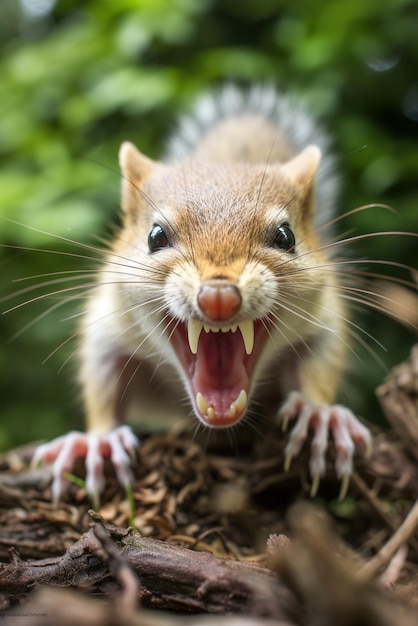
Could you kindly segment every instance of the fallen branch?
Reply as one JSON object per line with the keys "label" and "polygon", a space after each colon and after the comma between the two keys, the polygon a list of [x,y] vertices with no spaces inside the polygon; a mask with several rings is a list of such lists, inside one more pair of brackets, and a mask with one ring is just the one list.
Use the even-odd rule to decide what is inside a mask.
{"label": "fallen branch", "polygon": [[[199,552],[150,538],[144,538],[136,530],[110,527],[110,535],[116,540],[120,555],[139,578],[141,585],[138,589],[138,596],[144,606],[187,612],[234,613],[285,619],[292,611],[294,600],[290,591],[280,584],[276,576],[268,569],[257,564],[217,558],[208,553]],[[102,536],[98,539],[96,531],[92,529],[86,533],[61,557],[25,562],[15,557],[10,564],[0,566],[0,592],[13,601],[22,600],[34,586],[46,584],[63,587],[89,588],[96,593],[111,593],[120,590],[121,586],[110,573],[107,564],[109,559],[104,556],[108,547],[103,548]],[[132,606],[132,590],[127,595]],[[113,564],[116,557],[112,554]]]}
{"label": "fallen branch", "polygon": [[405,545],[418,527],[418,499],[401,525],[382,548],[380,549],[378,553],[363,566],[359,574],[362,580],[370,580],[376,577],[380,570],[391,561],[394,556],[403,545]]}
{"label": "fallen branch", "polygon": [[[0,615],[5,626],[26,626],[30,616],[32,626],[74,626],[217,626],[334,626],[338,624],[360,624],[367,626],[416,626],[414,607],[400,604],[393,595],[384,591],[381,585],[358,576],[358,560],[346,550],[332,529],[328,518],[312,506],[298,504],[292,508],[289,521],[295,538],[291,541],[282,536],[271,536],[269,543],[269,557],[272,570],[253,564],[219,558],[207,553],[200,553],[152,539],[144,539],[136,531],[110,526],[105,530],[98,522],[62,558],[24,563],[14,556],[13,562],[0,570],[0,592],[8,585],[38,585],[42,582],[50,583],[32,596],[27,604],[9,609]],[[153,607],[150,594],[160,602],[166,602],[183,613],[182,617],[167,613],[151,612],[137,607],[137,596]],[[107,591],[106,596],[87,595],[73,588],[86,586],[90,577],[90,591]],[[224,615],[184,617],[184,613],[207,610]],[[73,589],[56,589],[70,583]],[[138,585],[135,574],[139,576],[142,586]]]}

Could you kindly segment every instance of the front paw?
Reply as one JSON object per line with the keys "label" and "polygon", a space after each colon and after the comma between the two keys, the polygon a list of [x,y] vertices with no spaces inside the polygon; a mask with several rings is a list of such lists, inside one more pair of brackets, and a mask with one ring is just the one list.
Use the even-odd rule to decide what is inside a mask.
{"label": "front paw", "polygon": [[105,486],[104,469],[104,458],[109,455],[119,483],[125,487],[132,482],[131,463],[131,457],[139,445],[139,441],[128,426],[124,425],[107,432],[92,432],[86,433],[74,431],[39,446],[36,450],[31,464],[36,465],[40,462],[52,462],[52,483],[51,490],[53,502],[58,503],[64,491],[64,473],[73,471],[75,462],[78,457],[84,457],[86,468],[86,488],[94,503],[98,504],[100,494]]}
{"label": "front paw", "polygon": [[314,435],[311,443],[310,472],[312,480],[311,495],[315,495],[318,489],[320,481],[325,471],[325,458],[328,445],[328,436],[330,431],[333,437],[336,453],[335,467],[338,478],[341,479],[340,499],[345,498],[353,468],[353,458],[356,445],[364,445],[368,454],[371,452],[371,433],[355,416],[350,410],[341,405],[314,404],[307,401],[300,392],[291,392],[279,412],[279,417],[282,421],[283,430],[287,429],[289,421],[296,420],[296,424],[291,432],[285,451],[285,470],[289,469],[292,459],[298,455],[308,435],[308,430],[314,430]]}

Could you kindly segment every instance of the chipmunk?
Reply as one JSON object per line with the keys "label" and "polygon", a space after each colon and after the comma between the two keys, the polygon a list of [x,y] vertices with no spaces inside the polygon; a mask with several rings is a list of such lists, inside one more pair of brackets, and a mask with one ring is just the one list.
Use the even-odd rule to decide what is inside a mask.
{"label": "chipmunk", "polygon": [[[336,403],[350,345],[349,316],[337,266],[320,234],[334,204],[337,186],[327,141],[306,111],[272,89],[252,89],[246,94],[229,87],[216,96],[205,96],[198,102],[193,114],[185,118],[171,142],[168,157],[159,163],[147,157],[129,141],[120,148],[123,223],[101,267],[81,325],[79,378],[86,410],[87,433],[73,432],[38,447],[34,461],[53,461],[53,499],[58,500],[63,492],[63,472],[72,470],[76,456],[85,456],[87,490],[97,500],[104,486],[103,457],[109,455],[121,484],[131,481],[130,454],[140,443],[130,428],[123,424],[132,389],[140,394],[145,419],[152,403],[177,413],[186,393],[196,419],[207,428],[224,429],[249,422],[273,404],[277,416],[286,427],[290,421],[296,422],[286,447],[284,464],[287,469],[312,430],[310,470],[314,495],[324,472],[329,432],[333,437],[336,450],[336,471],[345,493],[352,470],[355,445],[370,447],[371,435],[350,410]],[[317,175],[322,153],[323,173]]]}

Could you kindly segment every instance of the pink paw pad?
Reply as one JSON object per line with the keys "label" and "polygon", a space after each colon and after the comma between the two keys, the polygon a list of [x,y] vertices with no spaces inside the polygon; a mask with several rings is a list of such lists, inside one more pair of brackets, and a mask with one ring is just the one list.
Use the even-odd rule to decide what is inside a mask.
{"label": "pink paw pad", "polygon": [[109,456],[114,467],[119,483],[125,486],[132,481],[131,466],[131,457],[140,443],[129,427],[125,425],[106,433],[96,432],[85,433],[74,431],[39,446],[33,457],[32,464],[36,465],[40,462],[52,462],[52,498],[55,503],[59,501],[64,490],[64,481],[63,474],[72,472],[77,457],[85,457],[86,471],[86,489],[96,504],[105,485],[104,472],[104,457]]}
{"label": "pink paw pad", "polygon": [[311,495],[315,495],[318,489],[321,478],[325,471],[325,458],[328,445],[329,434],[331,431],[336,451],[336,460],[335,465],[337,477],[341,480],[340,499],[345,498],[353,468],[353,458],[356,446],[363,444],[369,454],[371,450],[371,433],[355,416],[350,410],[341,405],[318,405],[308,402],[300,392],[291,392],[279,412],[279,417],[282,421],[283,430],[286,430],[290,421],[296,420],[296,424],[291,432],[285,451],[285,471],[289,469],[292,459],[298,455],[308,435],[309,429],[314,432],[311,444],[310,473],[312,478]]}

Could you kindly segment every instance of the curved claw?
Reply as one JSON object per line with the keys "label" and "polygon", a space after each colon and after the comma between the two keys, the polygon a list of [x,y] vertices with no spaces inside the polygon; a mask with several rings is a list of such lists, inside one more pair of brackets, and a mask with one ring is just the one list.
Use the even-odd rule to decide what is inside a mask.
{"label": "curved claw", "polygon": [[117,476],[118,482],[125,487],[132,481],[131,465],[134,453],[140,443],[129,427],[125,425],[106,433],[93,432],[85,433],[74,431],[38,447],[32,459],[32,465],[36,465],[40,462],[53,462],[52,471],[53,478],[51,490],[53,502],[58,503],[64,491],[64,482],[63,473],[72,471],[77,457],[85,457],[86,473],[86,488],[94,503],[98,505],[100,494],[105,486],[104,467],[104,457],[109,455]]}
{"label": "curved claw", "polygon": [[312,475],[312,482],[310,491],[310,495],[311,497],[315,497],[318,491],[321,479],[321,473],[317,473]]}
{"label": "curved claw", "polygon": [[287,431],[290,419],[289,415],[287,414],[285,414],[281,421],[281,428],[283,433]]}
{"label": "curved claw", "polygon": [[329,432],[333,435],[336,452],[335,470],[337,475],[341,480],[341,485],[339,498],[343,500],[347,492],[353,468],[353,460],[356,444],[363,444],[367,455],[371,454],[371,433],[354,415],[350,410],[342,406],[314,405],[305,400],[300,392],[292,392],[280,411],[279,416],[287,426],[289,420],[298,419],[290,435],[285,451],[284,467],[285,471],[289,469],[293,458],[297,456],[307,438],[309,429],[313,430],[314,434],[311,445],[310,472],[312,478],[311,493],[312,497],[317,493],[321,479],[325,472],[325,465],[326,451],[328,446]]}
{"label": "curved claw", "polygon": [[338,499],[340,501],[344,500],[347,494],[351,477],[351,474],[347,474],[342,477],[341,482],[340,490]]}
{"label": "curved claw", "polygon": [[292,451],[285,451],[284,464],[284,471],[287,472],[289,471],[293,457]]}

